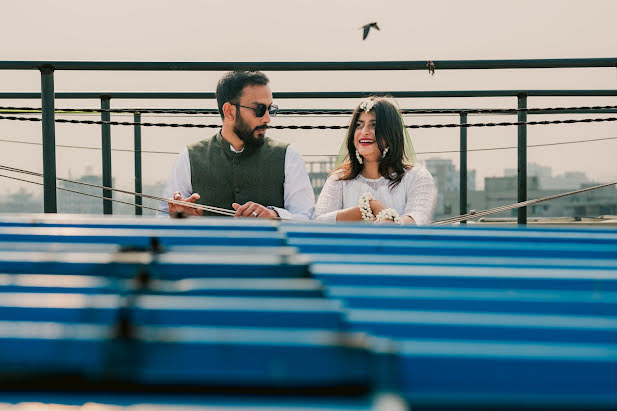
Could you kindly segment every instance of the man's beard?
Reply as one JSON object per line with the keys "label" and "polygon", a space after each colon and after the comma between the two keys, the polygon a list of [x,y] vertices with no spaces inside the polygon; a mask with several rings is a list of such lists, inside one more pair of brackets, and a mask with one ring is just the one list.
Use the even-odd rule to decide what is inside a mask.
{"label": "man's beard", "polygon": [[235,124],[233,130],[236,135],[245,143],[245,146],[250,146],[259,147],[263,145],[265,141],[265,134],[259,134],[256,138],[254,135],[256,131],[261,130],[266,130],[268,125],[259,126],[253,129],[250,128],[247,123],[243,120],[241,116],[238,116]]}

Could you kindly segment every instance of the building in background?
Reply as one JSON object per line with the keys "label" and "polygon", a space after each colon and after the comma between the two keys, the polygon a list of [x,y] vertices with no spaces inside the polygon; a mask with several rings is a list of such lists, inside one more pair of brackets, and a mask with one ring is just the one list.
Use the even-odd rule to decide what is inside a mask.
{"label": "building in background", "polygon": [[[60,181],[58,187],[69,189],[80,193],[76,193],[58,190],[58,213],[83,214],[91,214],[98,215],[103,214],[103,199],[98,197],[103,196],[102,189],[80,184]],[[112,206],[113,214],[120,215],[135,215],[135,206],[118,202],[114,202]],[[144,185],[142,189],[143,193],[160,196],[164,182],[160,181],[150,185]],[[81,182],[89,184],[98,185],[102,185],[102,176],[94,174],[86,174],[75,180]],[[119,200],[129,203],[135,203],[135,196],[127,194],[112,192],[112,199]],[[159,203],[160,202],[143,198],[142,201],[145,206],[158,209]],[[142,210],[143,215],[155,215],[157,212],[148,208]],[[112,179],[112,187],[116,186],[115,179]]]}
{"label": "building in background", "polygon": [[334,169],[336,158],[336,156],[321,156],[310,161],[306,161],[306,165],[311,185],[312,185],[316,201],[329,175]]}
{"label": "building in background", "polygon": [[[593,217],[605,215],[617,215],[617,189],[614,185],[604,188],[543,202],[528,207],[528,217]],[[468,170],[467,210],[475,210],[479,211],[516,203],[518,202],[518,178],[516,169],[505,169],[503,177],[485,177],[484,191],[477,191],[475,184],[476,170]],[[553,176],[551,167],[530,163],[528,166],[527,199],[541,198],[600,184],[590,181],[584,172],[575,171]],[[433,220],[460,215],[459,172],[450,160],[440,159],[430,159],[426,161],[426,166],[433,176],[438,190],[438,198]],[[518,210],[514,209],[501,213],[492,215],[491,217],[517,217]]]}
{"label": "building in background", "polygon": [[35,192],[31,192],[21,187],[15,193],[4,195],[0,200],[0,213],[41,213],[44,211],[43,204],[42,187]]}
{"label": "building in background", "polygon": [[[85,194],[81,194],[60,190],[57,191],[57,204],[59,213],[84,214],[103,214],[103,200],[93,196],[102,196],[103,194],[101,189],[84,185],[62,181],[58,181],[58,187],[59,187]],[[102,185],[102,178],[100,175],[86,174],[74,181],[82,182],[87,184]],[[115,186],[115,178],[112,181],[112,187]],[[114,211],[117,206],[115,202],[113,205]],[[112,198],[115,198],[113,191]],[[69,179],[73,180],[70,176],[69,172]]]}
{"label": "building in background", "polygon": [[[527,177],[534,176],[538,178],[538,184],[540,188],[550,190],[554,189],[567,190],[575,190],[590,182],[585,173],[577,171],[566,172],[562,175],[553,176],[552,168],[547,166],[543,166],[536,163],[529,163],[527,166]],[[509,177],[516,177],[518,173],[517,169],[508,168],[504,170],[504,176]]]}
{"label": "building in background", "polygon": [[[460,172],[454,165],[451,160],[436,158],[426,159],[424,164],[428,171],[432,174],[438,193],[437,201],[433,219],[440,219],[459,214],[459,198]],[[470,193],[476,192],[476,170],[468,170],[467,175],[467,179],[468,201]]]}

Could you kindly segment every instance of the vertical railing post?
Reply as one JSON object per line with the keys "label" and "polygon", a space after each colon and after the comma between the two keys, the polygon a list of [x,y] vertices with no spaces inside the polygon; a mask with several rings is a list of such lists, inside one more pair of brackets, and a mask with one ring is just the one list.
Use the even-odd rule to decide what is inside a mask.
{"label": "vertical railing post", "polygon": [[57,213],[56,170],[55,141],[55,111],[54,68],[51,66],[40,66],[41,78],[41,94],[42,116],[42,140],[43,162],[43,185],[44,191],[43,204],[45,213]]}
{"label": "vertical railing post", "polygon": [[[467,113],[460,113],[460,125],[461,123],[460,132],[460,181],[459,185],[460,189],[460,197],[459,202],[460,210],[460,214],[463,215],[467,213],[467,189],[468,191],[467,182],[467,132],[468,128],[461,126],[467,123]],[[462,221],[461,224],[466,224],[466,221]]]}
{"label": "vertical railing post", "polygon": [[[134,123],[136,123],[134,126],[134,153],[135,193],[142,193],[142,179],[141,146],[141,117],[140,113],[134,113]],[[135,215],[142,215],[143,211],[142,207],[135,206]],[[135,195],[135,204],[142,205],[142,197],[138,195]]]}
{"label": "vertical railing post", "polygon": [[[518,202],[527,201],[527,128],[526,124],[520,124],[518,127]],[[527,224],[527,207],[522,207],[518,209],[518,224],[522,225]],[[524,94],[518,94],[518,109],[527,109],[527,96]],[[518,122],[527,122],[527,111],[518,111]]]}
{"label": "vertical railing post", "polygon": [[[106,187],[112,187],[111,155],[111,130],[109,124],[104,124],[101,126],[102,134],[102,185]],[[110,109],[110,96],[100,96],[101,104],[101,120],[109,122],[111,117],[109,111],[104,111]],[[103,214],[113,214],[112,201],[111,202],[112,195],[112,191],[108,189],[103,189],[103,196],[109,199],[103,200]]]}

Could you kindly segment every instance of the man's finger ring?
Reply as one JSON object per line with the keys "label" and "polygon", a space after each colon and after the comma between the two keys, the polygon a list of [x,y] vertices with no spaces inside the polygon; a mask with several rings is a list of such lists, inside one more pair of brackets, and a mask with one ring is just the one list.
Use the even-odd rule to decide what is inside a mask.
{"label": "man's finger ring", "polygon": [[255,211],[254,210],[251,214],[256,217],[258,216],[257,212]]}

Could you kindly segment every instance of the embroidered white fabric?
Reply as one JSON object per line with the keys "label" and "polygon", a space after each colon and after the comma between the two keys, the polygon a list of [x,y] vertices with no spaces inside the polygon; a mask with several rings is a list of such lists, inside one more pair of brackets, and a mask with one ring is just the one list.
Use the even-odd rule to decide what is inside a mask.
{"label": "embroidered white fabric", "polygon": [[370,192],[375,198],[383,203],[386,207],[395,209],[401,216],[407,215],[414,219],[416,225],[423,225],[429,222],[435,208],[437,197],[437,190],[430,172],[423,166],[417,165],[406,171],[400,183],[391,190],[389,186],[390,180],[383,177],[376,179],[368,179],[360,175],[352,180],[339,180],[340,174],[333,174],[327,180],[320,194],[313,216],[313,220],[335,222],[339,210],[357,206],[360,196],[366,192]]}

